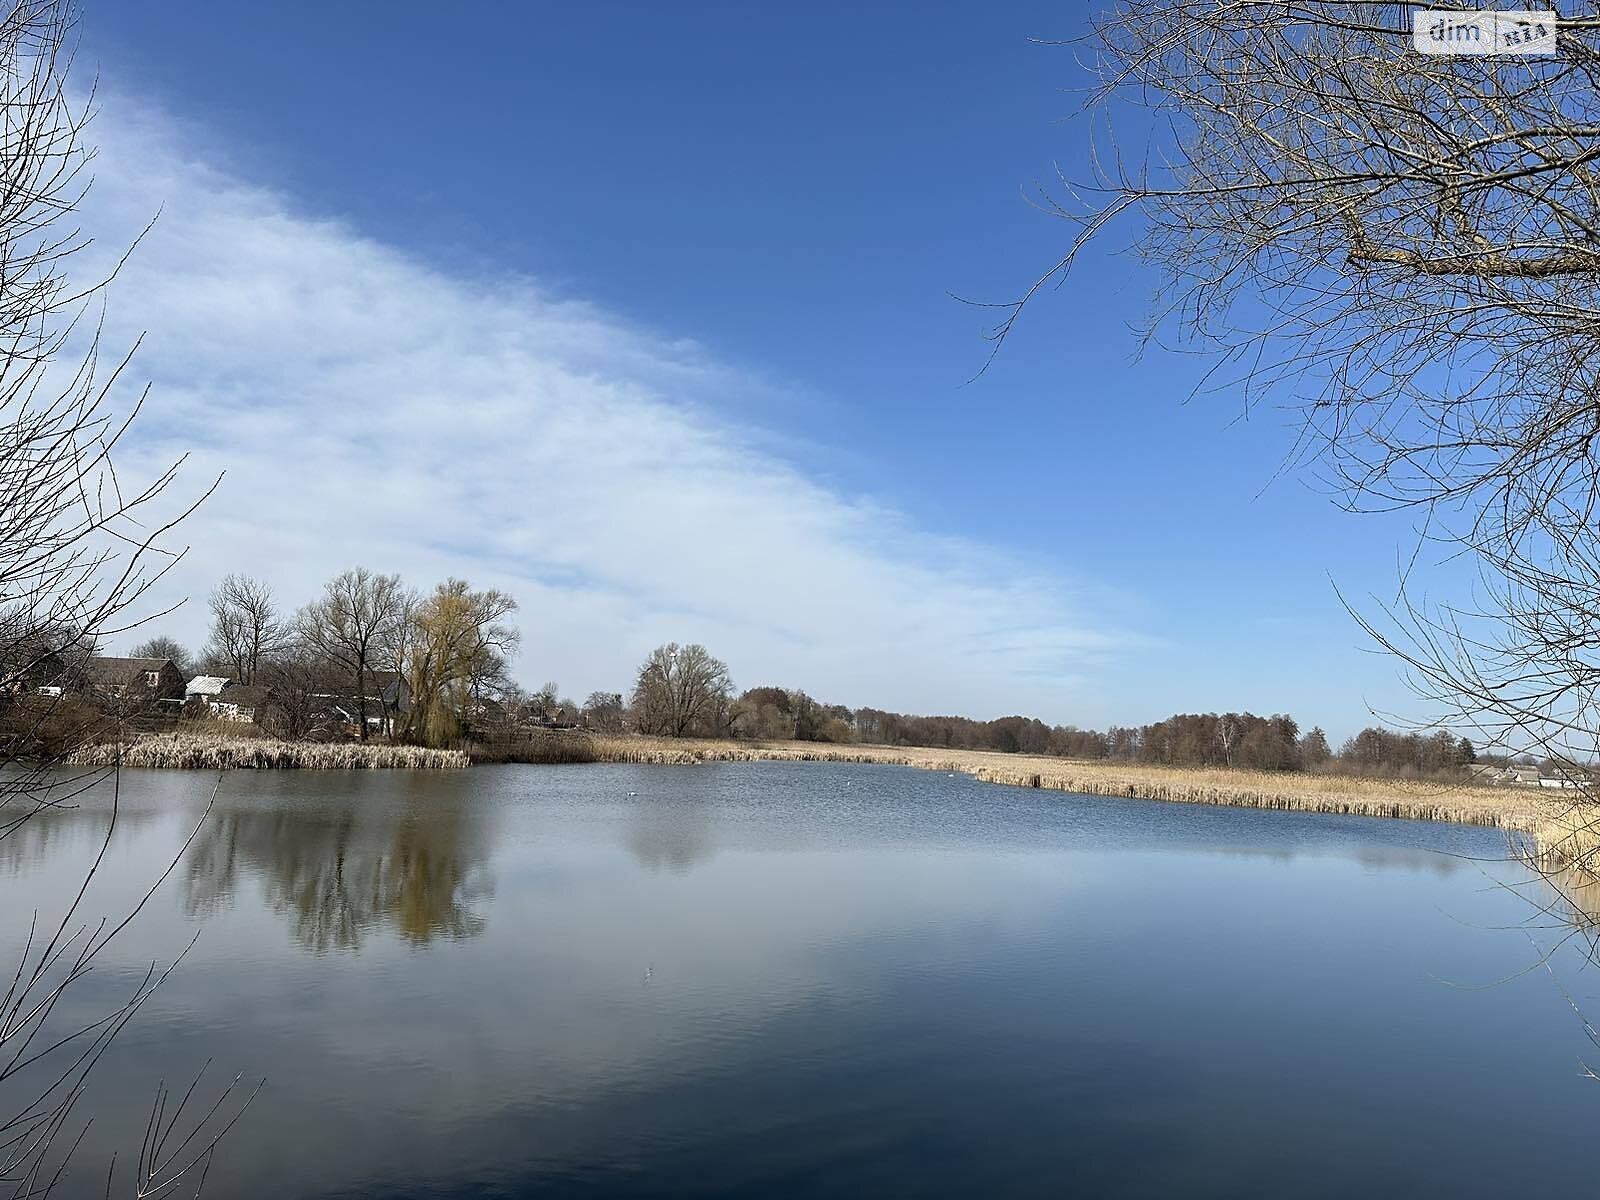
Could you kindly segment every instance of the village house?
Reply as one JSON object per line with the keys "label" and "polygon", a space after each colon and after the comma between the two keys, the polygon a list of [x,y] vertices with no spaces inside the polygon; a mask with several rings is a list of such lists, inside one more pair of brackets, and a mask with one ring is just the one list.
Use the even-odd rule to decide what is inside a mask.
{"label": "village house", "polygon": [[227,676],[195,676],[185,687],[183,698],[186,703],[198,701],[208,706],[217,698],[228,685],[230,681]]}
{"label": "village house", "polygon": [[[397,671],[374,670],[368,673],[368,692],[365,705],[368,735],[393,736],[398,718],[411,710],[411,689],[403,676]],[[313,693],[311,697],[318,704],[321,726],[336,725],[338,732],[348,736],[359,736],[361,723],[357,712],[363,707],[349,692],[330,692]]]}
{"label": "village house", "polygon": [[208,701],[208,707],[213,715],[223,720],[241,723],[256,722],[265,709],[270,699],[270,689],[264,686],[229,684]]}
{"label": "village house", "polygon": [[7,646],[0,664],[0,691],[11,694],[27,692],[59,696],[65,691],[81,690],[84,664],[87,656],[78,646],[64,645],[60,639],[41,632],[19,638]]}
{"label": "village house", "polygon": [[88,690],[101,699],[129,705],[152,706],[158,702],[180,700],[184,694],[184,682],[182,674],[172,660],[164,658],[128,658],[96,655],[89,658],[84,666],[84,679]]}
{"label": "village house", "polygon": [[1515,764],[1503,767],[1479,766],[1470,772],[1474,782],[1499,786],[1539,787],[1550,789],[1577,789],[1595,786],[1597,776],[1590,769],[1571,767],[1565,770],[1521,764]]}
{"label": "village house", "polygon": [[1546,768],[1540,772],[1539,787],[1559,789],[1580,789],[1592,787],[1595,781],[1593,773],[1583,768],[1571,766],[1563,768]]}

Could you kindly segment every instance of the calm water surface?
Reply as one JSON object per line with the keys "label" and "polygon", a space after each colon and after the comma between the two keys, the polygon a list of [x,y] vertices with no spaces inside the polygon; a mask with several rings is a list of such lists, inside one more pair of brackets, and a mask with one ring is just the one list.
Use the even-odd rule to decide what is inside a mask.
{"label": "calm water surface", "polygon": [[[701,767],[482,768],[462,773],[236,773],[225,778],[215,811],[177,870],[74,1003],[87,1014],[128,990],[151,959],[169,960],[200,930],[197,946],[105,1059],[88,1106],[97,1116],[69,1195],[94,1195],[110,1149],[135,1150],[157,1079],[192,1076],[207,1059],[268,1081],[213,1170],[207,1194],[229,1196],[891,1195],[1274,1196],[1592,1194],[1600,1088],[1577,1073],[1589,1043],[1550,975],[1527,969],[1554,931],[1519,932],[1530,907],[1499,884],[1522,882],[1497,833],[1457,827],[1090,798],[999,787],[902,768],[828,764],[727,764]],[[0,845],[0,950],[14,956],[33,907],[52,912],[76,883],[104,820],[103,796],[36,823]],[[125,777],[123,823],[92,905],[114,913],[149,882],[202,812],[215,777],[146,771]],[[1553,962],[1562,983],[1600,1014],[1600,973],[1564,951]]]}

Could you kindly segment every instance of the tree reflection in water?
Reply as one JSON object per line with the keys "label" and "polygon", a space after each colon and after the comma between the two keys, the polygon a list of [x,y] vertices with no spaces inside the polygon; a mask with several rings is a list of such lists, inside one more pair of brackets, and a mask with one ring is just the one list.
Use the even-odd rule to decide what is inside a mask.
{"label": "tree reflection in water", "polygon": [[628,847],[640,864],[653,871],[665,869],[675,874],[684,874],[701,862],[711,857],[715,850],[710,814],[705,801],[668,800],[652,797],[641,800],[634,808],[628,834]]}
{"label": "tree reflection in water", "polygon": [[269,907],[290,918],[295,939],[309,951],[354,950],[374,931],[391,930],[413,945],[476,936],[485,926],[475,904],[492,893],[485,871],[486,847],[481,818],[468,803],[454,796],[397,798],[391,793],[388,797],[319,796],[309,803],[219,806],[185,861],[185,904],[191,915],[203,915],[231,902],[243,879],[255,879]]}

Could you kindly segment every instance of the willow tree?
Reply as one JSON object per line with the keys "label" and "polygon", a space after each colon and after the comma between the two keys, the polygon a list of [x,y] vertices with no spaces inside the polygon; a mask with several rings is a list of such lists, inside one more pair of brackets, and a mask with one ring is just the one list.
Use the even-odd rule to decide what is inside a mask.
{"label": "willow tree", "polygon": [[[1439,606],[1402,589],[1400,602],[1363,611],[1360,620],[1407,665],[1412,682],[1445,723],[1472,726],[1480,745],[1585,762],[1600,752],[1600,172],[1600,15],[1561,16],[1554,56],[1437,57],[1413,50],[1409,5],[1288,0],[1123,0],[1097,18],[1079,53],[1090,74],[1088,107],[1094,150],[1085,177],[1041,190],[1043,204],[1072,227],[1061,256],[1004,312],[992,335],[1002,342],[1039,292],[1065,278],[1090,243],[1134,244],[1159,275],[1147,338],[1174,340],[1212,356],[1196,391],[1298,405],[1305,419],[1295,461],[1324,475],[1353,510],[1404,509],[1416,514],[1418,556],[1469,558],[1481,575],[1473,600]],[[1569,849],[1578,854],[1600,839],[1580,836]]]}
{"label": "willow tree", "polygon": [[506,620],[518,607],[513,597],[494,589],[474,591],[466,581],[451,578],[413,606],[402,628],[396,653],[411,691],[411,709],[406,715],[402,737],[436,747],[457,739],[475,701],[482,700],[493,683],[504,678],[506,661],[515,650],[520,636]]}

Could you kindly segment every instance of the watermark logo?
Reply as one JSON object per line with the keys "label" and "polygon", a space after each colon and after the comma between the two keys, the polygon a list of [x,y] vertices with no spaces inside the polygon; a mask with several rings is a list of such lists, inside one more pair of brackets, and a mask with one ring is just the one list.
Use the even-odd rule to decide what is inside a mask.
{"label": "watermark logo", "polygon": [[1552,11],[1491,11],[1412,9],[1412,46],[1420,53],[1432,55],[1472,55],[1547,56],[1556,54],[1556,13]]}

